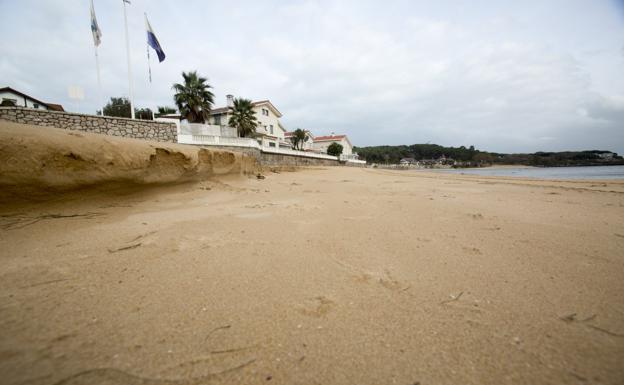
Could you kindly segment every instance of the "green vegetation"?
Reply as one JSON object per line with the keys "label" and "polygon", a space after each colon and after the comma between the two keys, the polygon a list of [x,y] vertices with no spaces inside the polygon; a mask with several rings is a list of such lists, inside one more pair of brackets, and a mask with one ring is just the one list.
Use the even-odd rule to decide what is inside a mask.
{"label": "green vegetation", "polygon": [[569,166],[607,165],[624,164],[624,159],[616,154],[610,159],[603,158],[599,155],[608,151],[593,150],[588,151],[576,151],[554,152],[538,152],[531,154],[499,154],[495,162],[499,164],[521,164],[525,165],[546,167]]}
{"label": "green vegetation", "polygon": [[178,111],[173,107],[165,106],[158,106],[157,109],[156,117],[159,117],[163,115],[174,114]]}
{"label": "green vegetation", "polygon": [[471,167],[496,164],[510,164],[546,167],[624,164],[624,159],[616,154],[611,158],[604,158],[599,155],[608,152],[599,150],[583,151],[548,152],[538,152],[531,154],[505,154],[488,152],[477,150],[472,146],[467,148],[463,146],[457,147],[446,147],[434,144],[414,144],[414,145],[354,147],[354,152],[358,153],[361,159],[365,159],[368,163],[391,164],[397,164],[402,158],[413,158],[417,160],[438,159],[443,156],[455,160],[457,167]]}
{"label": "green vegetation", "polygon": [[[131,118],[131,108],[129,99],[124,97],[111,97],[109,102],[103,107],[104,115],[105,116],[127,118]],[[152,120],[152,113],[151,109],[147,108],[135,108],[135,116],[137,119],[148,120]],[[100,115],[100,111],[98,109],[97,114]]]}
{"label": "green vegetation", "polygon": [[229,126],[236,128],[239,136],[242,137],[248,137],[254,135],[257,125],[257,121],[251,100],[239,98],[235,98],[232,114],[229,120]]}
{"label": "green vegetation", "polygon": [[143,108],[139,109],[135,109],[135,117],[136,119],[147,120],[152,120],[153,118],[153,113],[151,109],[147,108]]}
{"label": "green vegetation", "polygon": [[207,123],[211,108],[214,102],[214,94],[208,89],[213,88],[207,83],[207,79],[198,75],[196,71],[192,71],[187,73],[182,72],[182,76],[184,80],[183,84],[178,83],[174,84],[172,88],[175,92],[174,101],[182,117],[188,120],[189,123]]}
{"label": "green vegetation", "polygon": [[[103,111],[105,116],[131,118],[131,111],[130,102],[127,98],[123,97],[111,97],[109,102],[104,106]],[[100,110],[96,113],[100,114]]]}
{"label": "green vegetation", "polygon": [[16,107],[16,102],[15,100],[5,98],[5,100],[4,98],[0,104],[0,107]]}
{"label": "green vegetation", "polygon": [[334,142],[330,144],[327,149],[327,153],[328,155],[339,156],[341,155],[343,151],[343,147],[341,144]]}
{"label": "green vegetation", "polygon": [[297,128],[297,129],[293,131],[293,135],[289,138],[292,144],[292,149],[297,150],[303,150],[303,146],[308,137],[307,133],[303,130],[299,128]]}
{"label": "green vegetation", "polygon": [[437,159],[443,156],[452,158],[459,161],[471,161],[479,151],[475,149],[473,145],[468,148],[463,146],[459,147],[446,147],[434,144],[416,144],[408,146],[404,145],[392,146],[354,147],[353,151],[358,153],[361,159],[366,159],[368,163],[375,163],[396,164],[403,158],[413,158],[417,160],[424,159]]}

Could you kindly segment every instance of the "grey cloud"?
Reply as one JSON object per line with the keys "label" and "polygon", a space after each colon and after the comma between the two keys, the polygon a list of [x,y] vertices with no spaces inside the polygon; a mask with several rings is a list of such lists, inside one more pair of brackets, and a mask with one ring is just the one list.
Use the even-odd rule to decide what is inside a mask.
{"label": "grey cloud", "polygon": [[[591,6],[582,2],[563,8],[555,3],[548,5],[574,28],[553,24],[546,14],[534,14],[526,3],[495,4],[478,2],[459,11],[455,2],[440,2],[433,6],[418,2],[392,2],[382,6],[373,1],[211,2],[210,8],[198,1],[186,5],[196,11],[189,13],[169,2],[134,0],[129,10],[136,105],[153,107],[171,103],[171,84],[180,80],[180,71],[196,69],[210,79],[220,106],[228,93],[255,99],[271,99],[284,114],[286,128],[305,127],[319,133],[346,132],[356,145],[432,142],[448,145],[471,145],[493,151],[527,151],[597,147],[624,152],[624,140],[620,134],[624,117],[619,103],[624,92],[607,79],[620,76],[619,64],[612,62],[613,55],[587,55],[610,46],[612,54],[620,45],[624,27],[603,26],[597,20],[606,20],[608,7],[591,8],[596,14],[582,23]],[[79,109],[92,112],[98,107],[93,53],[86,2],[47,1],[42,4],[27,1],[0,4],[0,14],[14,16],[0,24],[0,33],[15,37],[0,41],[0,84],[10,84],[43,99],[58,101],[74,108],[66,94],[67,85],[83,85],[87,97]],[[100,53],[105,96],[127,95],[127,83],[121,5],[95,0],[98,18],[104,34]],[[148,84],[142,13],[147,9],[152,26],[168,56],[164,63],[152,62],[154,83]],[[263,16],[269,11],[274,16],[269,23]],[[27,29],[20,19],[32,20]],[[581,48],[571,48],[570,41]]]}

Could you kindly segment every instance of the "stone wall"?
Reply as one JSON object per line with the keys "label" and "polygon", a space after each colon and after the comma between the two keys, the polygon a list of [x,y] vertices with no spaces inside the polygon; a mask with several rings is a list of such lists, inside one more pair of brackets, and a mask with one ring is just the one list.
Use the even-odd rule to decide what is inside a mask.
{"label": "stone wall", "polygon": [[289,166],[334,166],[345,165],[345,162],[340,162],[337,160],[315,158],[284,154],[279,154],[264,152],[259,149],[234,146],[220,146],[213,145],[209,146],[203,146],[204,148],[216,150],[214,149],[243,153],[256,159],[257,164],[270,167]]}
{"label": "stone wall", "polygon": [[264,166],[338,166],[344,164],[336,160],[324,159],[292,155],[268,153],[262,152],[260,156],[260,164]]}
{"label": "stone wall", "polygon": [[0,119],[17,123],[52,127],[131,138],[177,143],[177,130],[174,123],[169,123],[132,119],[81,114],[16,107],[0,107]]}

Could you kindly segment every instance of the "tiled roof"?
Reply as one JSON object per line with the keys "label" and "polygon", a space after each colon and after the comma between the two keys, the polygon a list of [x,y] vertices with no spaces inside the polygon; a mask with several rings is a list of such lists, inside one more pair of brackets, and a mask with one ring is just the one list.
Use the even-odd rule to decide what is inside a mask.
{"label": "tiled roof", "polygon": [[346,135],[333,135],[328,136],[319,136],[314,138],[314,140],[315,142],[320,141],[333,141],[337,140],[338,141],[344,138],[346,138]]}
{"label": "tiled roof", "polygon": [[47,105],[50,110],[57,111],[61,111],[61,112],[65,111],[62,105],[59,104],[47,103]]}

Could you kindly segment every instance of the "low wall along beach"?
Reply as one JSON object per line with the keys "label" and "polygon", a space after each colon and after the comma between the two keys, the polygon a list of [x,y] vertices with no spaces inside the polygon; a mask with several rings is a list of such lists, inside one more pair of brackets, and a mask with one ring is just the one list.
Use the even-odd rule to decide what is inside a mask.
{"label": "low wall along beach", "polygon": [[138,139],[144,139],[163,142],[177,143],[177,129],[175,124],[162,122],[90,115],[16,107],[0,107],[0,120],[32,125],[54,127],[63,129],[80,131]]}

